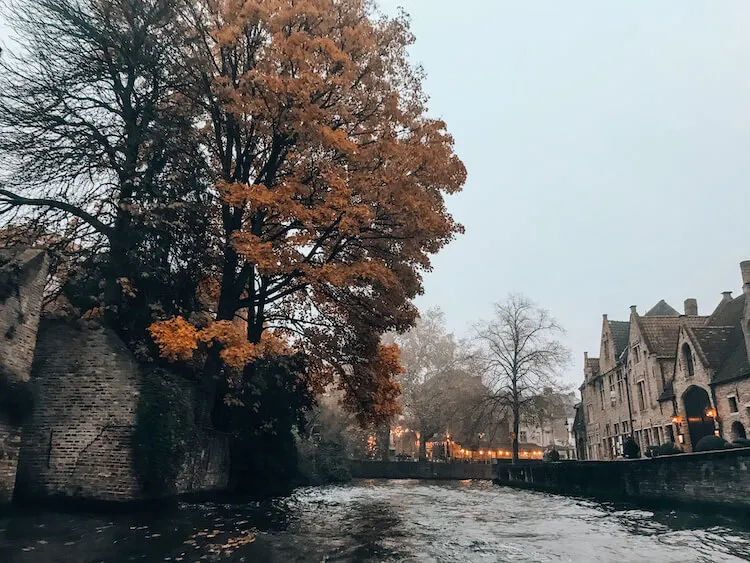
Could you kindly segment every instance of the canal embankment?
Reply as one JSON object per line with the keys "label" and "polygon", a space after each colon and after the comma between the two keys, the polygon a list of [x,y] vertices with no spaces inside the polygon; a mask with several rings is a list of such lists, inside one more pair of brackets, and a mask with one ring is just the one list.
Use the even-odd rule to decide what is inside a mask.
{"label": "canal embankment", "polygon": [[750,448],[733,449],[628,460],[604,461],[566,461],[547,463],[531,463],[505,464],[492,466],[496,473],[495,483],[500,485],[549,492],[652,505],[675,506],[723,510],[750,516]]}

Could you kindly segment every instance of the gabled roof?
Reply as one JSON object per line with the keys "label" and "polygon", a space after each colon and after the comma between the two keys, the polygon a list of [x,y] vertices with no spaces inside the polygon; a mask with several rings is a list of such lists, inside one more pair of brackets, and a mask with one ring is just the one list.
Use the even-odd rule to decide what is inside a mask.
{"label": "gabled roof", "polygon": [[744,335],[740,327],[736,327],[730,340],[730,352],[718,371],[714,375],[711,383],[721,383],[731,381],[743,377],[750,376],[750,362],[748,361],[747,348],[744,339]]}
{"label": "gabled roof", "polygon": [[614,354],[616,358],[619,357],[623,350],[627,349],[629,342],[629,333],[630,323],[627,321],[608,321],[613,341],[615,353]]}
{"label": "gabled roof", "polygon": [[735,326],[741,323],[745,305],[746,294],[743,294],[733,299],[727,300],[722,300],[708,319],[706,324],[713,326]]}
{"label": "gabled roof", "polygon": [[662,299],[643,316],[649,317],[652,316],[658,316],[679,317],[680,313],[673,308]]}
{"label": "gabled roof", "polygon": [[703,364],[714,370],[719,369],[731,351],[731,347],[734,343],[733,333],[737,330],[735,327],[727,326],[721,327],[711,326],[691,327],[686,325],[685,329],[692,342],[694,343],[696,350]]}
{"label": "gabled roof", "polygon": [[661,357],[675,357],[676,350],[681,326],[695,327],[702,326],[706,323],[707,317],[703,316],[636,316],[641,335],[649,351],[654,354]]}

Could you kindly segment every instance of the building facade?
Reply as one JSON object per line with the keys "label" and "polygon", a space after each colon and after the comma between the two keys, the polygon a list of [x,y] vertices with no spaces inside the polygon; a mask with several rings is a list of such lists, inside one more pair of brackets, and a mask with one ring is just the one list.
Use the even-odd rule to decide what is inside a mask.
{"label": "building facade", "polygon": [[716,434],[730,441],[747,438],[746,432],[750,422],[750,304],[750,260],[741,264],[743,293],[734,299],[730,292],[723,292],[721,302],[710,315],[700,316],[696,299],[686,299],[682,314],[662,300],[641,316],[633,305],[627,321],[613,321],[603,315],[599,358],[591,358],[584,352],[584,381],[580,388],[581,397],[575,431],[578,451],[588,459],[613,459],[621,456],[624,440],[632,436],[644,453],[651,447],[671,441],[687,452],[694,451],[697,442],[706,435]]}

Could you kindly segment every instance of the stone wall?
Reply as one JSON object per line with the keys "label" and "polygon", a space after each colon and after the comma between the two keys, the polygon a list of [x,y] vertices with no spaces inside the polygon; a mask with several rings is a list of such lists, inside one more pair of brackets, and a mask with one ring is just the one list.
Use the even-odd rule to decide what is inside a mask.
{"label": "stone wall", "polygon": [[448,463],[426,462],[411,462],[358,460],[350,462],[350,471],[353,478],[375,479],[379,478],[388,479],[424,479],[447,480],[483,479],[493,479],[495,475],[494,465],[482,463],[464,463],[456,462]]}
{"label": "stone wall", "polygon": [[666,456],[649,459],[589,462],[567,462],[497,466],[497,484],[526,488],[565,494],[580,495],[650,504],[689,505],[737,510],[750,514],[750,447],[710,452]]}
{"label": "stone wall", "polygon": [[12,499],[21,439],[21,432],[19,416],[25,414],[14,411],[24,406],[19,404],[24,387],[29,380],[35,345],[44,288],[48,271],[48,257],[43,251],[30,249],[16,251],[0,250],[0,379],[3,408],[0,412],[0,504],[7,504]]}
{"label": "stone wall", "polygon": [[[47,320],[40,326],[31,380],[36,399],[32,415],[25,425],[16,485],[16,496],[21,499],[37,500],[63,497],[89,500],[122,502],[145,499],[134,468],[133,437],[142,377],[136,360],[114,332],[93,321],[77,321]],[[178,479],[179,493],[225,487],[228,477],[228,449],[225,437],[210,430],[201,430],[192,442],[193,448]]]}

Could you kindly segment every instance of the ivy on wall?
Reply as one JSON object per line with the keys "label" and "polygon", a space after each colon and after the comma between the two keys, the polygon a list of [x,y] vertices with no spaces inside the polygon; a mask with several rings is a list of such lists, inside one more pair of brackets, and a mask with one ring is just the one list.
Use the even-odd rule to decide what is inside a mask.
{"label": "ivy on wall", "polygon": [[150,495],[159,496],[170,496],[176,492],[176,479],[185,461],[185,456],[191,441],[195,435],[194,409],[188,392],[179,385],[175,376],[161,369],[156,369],[144,375],[140,397],[136,412],[136,426],[134,434],[134,451],[136,472],[145,492]]}

